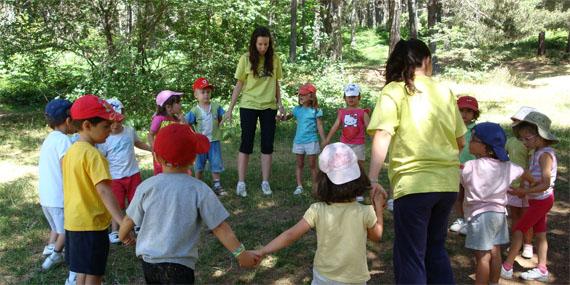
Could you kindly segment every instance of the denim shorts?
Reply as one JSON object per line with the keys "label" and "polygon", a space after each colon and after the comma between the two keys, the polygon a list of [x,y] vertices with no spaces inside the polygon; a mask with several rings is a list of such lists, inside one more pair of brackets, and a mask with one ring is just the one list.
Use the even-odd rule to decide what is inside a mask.
{"label": "denim shorts", "polygon": [[210,141],[210,148],[207,154],[201,154],[197,155],[195,160],[194,167],[195,172],[200,172],[204,171],[207,161],[209,161],[210,167],[210,171],[213,173],[220,173],[224,171],[222,156],[221,145],[220,141]]}
{"label": "denim shorts", "polygon": [[311,142],[309,143],[299,144],[293,143],[292,152],[295,154],[316,155],[320,153],[320,149],[319,142]]}
{"label": "denim shorts", "polygon": [[494,246],[508,244],[509,242],[509,233],[506,213],[494,212],[483,212],[470,219],[467,224],[467,234],[465,242],[465,247],[471,249],[484,251],[491,250]]}

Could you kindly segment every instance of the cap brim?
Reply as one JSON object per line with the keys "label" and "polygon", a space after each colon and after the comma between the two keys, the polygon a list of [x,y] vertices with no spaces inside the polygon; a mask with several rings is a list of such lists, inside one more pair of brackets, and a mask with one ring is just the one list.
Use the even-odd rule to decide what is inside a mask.
{"label": "cap brim", "polygon": [[504,161],[509,161],[509,157],[505,149],[506,148],[499,148],[493,147],[493,151],[499,160]]}
{"label": "cap brim", "polygon": [[103,116],[99,116],[102,117],[104,119],[113,121],[117,122],[121,122],[124,118],[125,117],[121,114],[116,112],[111,112],[113,113],[107,113]]}
{"label": "cap brim", "polygon": [[328,172],[326,174],[333,184],[338,185],[344,184],[351,181],[355,180],[361,176],[360,169],[357,162],[353,164],[343,169]]}
{"label": "cap brim", "polygon": [[556,143],[560,141],[559,140],[555,135],[548,131],[546,131],[540,128],[538,128],[538,132],[539,134],[542,138]]}
{"label": "cap brim", "polygon": [[350,93],[345,93],[345,96],[350,97],[356,97],[360,95],[361,94],[356,93],[358,94]]}

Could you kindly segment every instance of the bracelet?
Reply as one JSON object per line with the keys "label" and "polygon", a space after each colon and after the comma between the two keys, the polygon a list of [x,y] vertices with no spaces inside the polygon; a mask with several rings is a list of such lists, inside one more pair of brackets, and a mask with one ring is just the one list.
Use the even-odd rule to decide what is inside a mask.
{"label": "bracelet", "polygon": [[245,251],[245,246],[243,244],[239,244],[241,245],[232,252],[233,256],[237,258],[237,257]]}
{"label": "bracelet", "polygon": [[376,179],[370,179],[370,180],[371,185],[373,183],[378,183],[378,180]]}

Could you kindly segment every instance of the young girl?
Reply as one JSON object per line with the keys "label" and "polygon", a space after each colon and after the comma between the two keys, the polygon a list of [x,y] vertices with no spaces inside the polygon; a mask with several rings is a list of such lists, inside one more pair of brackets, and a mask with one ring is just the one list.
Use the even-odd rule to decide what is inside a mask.
{"label": "young girl", "polygon": [[557,138],[550,130],[551,120],[545,115],[538,112],[530,112],[521,122],[515,125],[515,135],[522,141],[526,148],[534,150],[529,162],[529,169],[537,184],[526,184],[524,188],[513,189],[512,193],[520,197],[527,197],[529,205],[527,210],[520,219],[513,229],[511,246],[507,257],[501,269],[501,277],[508,279],[513,279],[513,263],[522,246],[523,240],[523,234],[532,228],[537,243],[538,267],[521,274],[521,278],[528,280],[548,281],[547,258],[547,252],[548,246],[546,236],[547,225],[546,220],[547,214],[553,205],[554,201],[554,184],[557,173],[557,161],[555,151],[549,146],[558,142]]}
{"label": "young girl", "polygon": [[[465,146],[460,153],[460,168],[468,161],[476,158],[470,151],[469,145],[472,131],[476,121],[480,115],[480,112],[478,108],[478,102],[475,97],[467,96],[462,96],[457,99],[457,104],[459,108],[463,122],[467,128],[467,132],[465,135]],[[454,232],[458,232],[462,234],[466,234],[466,223],[463,217],[464,217],[463,204],[464,191],[461,187],[458,193],[458,197],[454,205],[456,212],[459,217],[452,224],[449,229]]]}
{"label": "young girl", "polygon": [[[167,90],[163,90],[157,94],[156,99],[157,109],[155,114],[153,115],[150,128],[148,135],[148,140],[149,144],[153,149],[154,139],[158,131],[163,127],[172,123],[182,122],[183,116],[181,112],[181,105],[180,103],[182,94],[184,93]],[[162,167],[153,157],[154,175],[156,175],[162,172]]]}
{"label": "young girl", "polygon": [[[464,165],[461,176],[461,183],[464,189],[464,209],[467,222],[466,226],[467,236],[465,242],[465,247],[474,250],[476,262],[476,284],[497,284],[500,276],[501,255],[500,246],[509,242],[508,224],[506,214],[507,192],[512,181],[523,175],[523,168],[513,163],[509,162],[509,158],[505,149],[506,136],[500,125],[493,123],[480,123],[473,128],[468,151],[478,159],[467,161]],[[522,179],[532,180],[532,176],[527,172]]]}
{"label": "young girl", "polygon": [[316,228],[317,234],[317,249],[315,255],[313,267],[313,284],[363,284],[370,279],[366,259],[366,238],[375,241],[380,240],[383,230],[383,219],[382,214],[383,196],[379,193],[373,197],[373,205],[362,205],[355,202],[356,196],[363,194],[366,188],[370,188],[370,182],[360,165],[355,154],[350,147],[342,143],[335,143],[325,147],[319,157],[319,166],[320,170],[317,176],[318,183],[315,193],[320,202],[312,204],[303,217],[296,225],[284,232],[260,250],[253,252],[258,255],[262,256],[275,252],[291,244],[300,238],[312,228]]}
{"label": "young girl", "polygon": [[[511,161],[524,169],[528,169],[528,162],[533,150],[526,149],[523,143],[515,137],[507,138],[506,149]],[[526,196],[521,198],[515,195],[508,193],[508,207],[509,217],[511,220],[511,227],[514,227],[528,208],[528,201]],[[532,233],[532,229],[529,229],[524,235],[524,244],[521,256],[528,259],[533,258]],[[537,110],[530,107],[526,107],[522,106],[511,118],[513,126],[522,120],[531,112]],[[517,179],[511,184],[512,188],[518,188],[522,186],[521,182]]]}
{"label": "young girl", "polygon": [[298,195],[303,192],[302,180],[305,154],[307,156],[311,173],[313,188],[316,184],[317,169],[316,164],[316,155],[320,152],[319,139],[319,135],[322,142],[324,142],[325,138],[322,120],[323,112],[318,107],[316,95],[317,90],[315,86],[308,82],[300,87],[298,92],[299,100],[299,105],[294,108],[292,114],[297,119],[297,127],[293,145],[292,152],[296,154],[296,176],[297,186],[293,194]]}

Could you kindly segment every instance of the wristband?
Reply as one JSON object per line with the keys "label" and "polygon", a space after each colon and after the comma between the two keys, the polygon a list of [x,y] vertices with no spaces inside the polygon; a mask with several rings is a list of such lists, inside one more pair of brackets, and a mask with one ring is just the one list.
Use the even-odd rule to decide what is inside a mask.
{"label": "wristband", "polygon": [[236,258],[245,251],[245,246],[243,244],[239,244],[241,245],[232,252],[232,253]]}
{"label": "wristband", "polygon": [[373,183],[378,183],[378,180],[376,179],[370,179],[370,180],[371,185]]}

